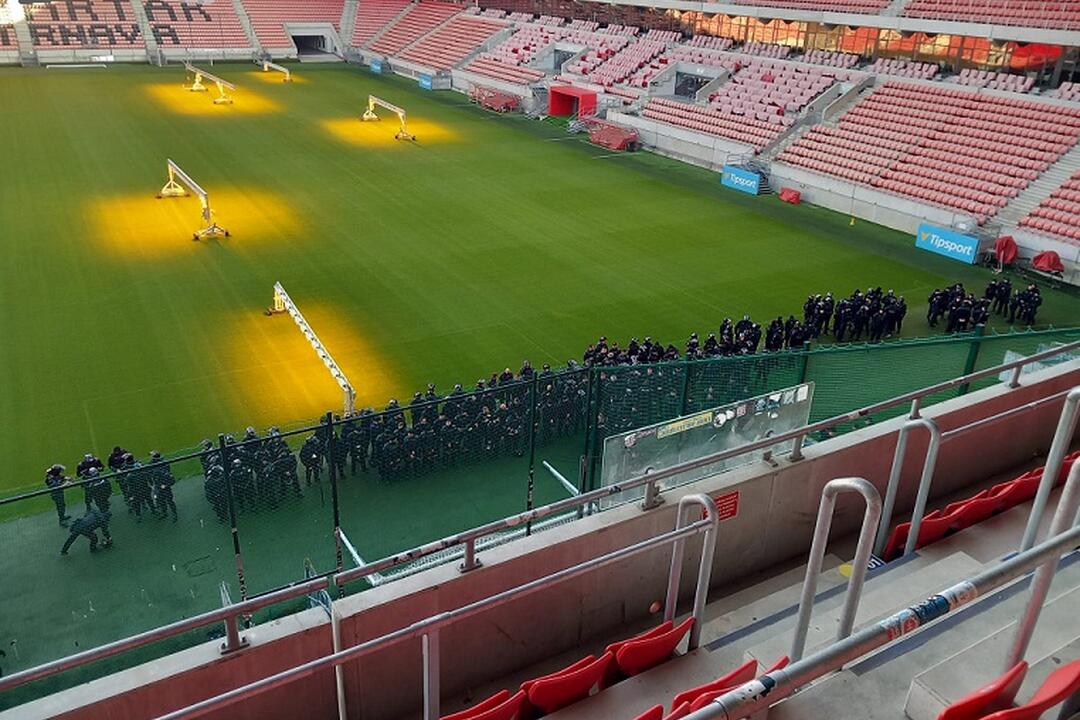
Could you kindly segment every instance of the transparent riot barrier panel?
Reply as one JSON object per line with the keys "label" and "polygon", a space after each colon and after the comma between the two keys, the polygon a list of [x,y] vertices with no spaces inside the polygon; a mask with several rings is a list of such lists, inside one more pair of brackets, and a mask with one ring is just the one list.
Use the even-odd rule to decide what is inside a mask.
{"label": "transparent riot barrier panel", "polygon": [[[604,441],[601,472],[601,486],[608,487],[649,472],[654,472],[805,426],[810,416],[814,384],[806,383],[707,410],[609,437]],[[755,461],[763,457],[766,449],[739,455],[664,479],[657,484],[661,489],[674,487]],[[601,501],[601,507],[605,508],[643,498],[643,486],[614,494]],[[769,448],[773,454],[789,451],[793,446],[793,440]]]}

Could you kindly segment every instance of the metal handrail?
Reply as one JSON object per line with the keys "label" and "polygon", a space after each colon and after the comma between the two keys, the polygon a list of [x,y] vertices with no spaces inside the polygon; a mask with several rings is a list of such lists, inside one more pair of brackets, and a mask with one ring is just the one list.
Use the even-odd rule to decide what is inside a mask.
{"label": "metal handrail", "polygon": [[[330,588],[329,578],[321,577],[297,584],[241,602],[230,605],[188,618],[110,643],[62,658],[0,678],[0,692],[80,666],[219,622],[225,622],[228,628],[227,637],[231,639],[235,632],[237,641],[242,643],[237,626],[237,616],[250,614],[258,610],[280,602]],[[239,649],[227,642],[224,651]]]}
{"label": "metal handrail", "polygon": [[1034,545],[1045,507],[1052,489],[1055,484],[1065,456],[1071,444],[1076,429],[1080,404],[1080,385],[1071,389],[1067,394],[1064,405],[1047,458],[1039,485],[1021,542],[1020,551],[1026,550]]}
{"label": "metal handrail", "polygon": [[[913,415],[917,416],[924,397],[1013,369],[1015,381],[1024,366],[1061,354],[1080,350],[1079,340],[1049,350],[940,383],[799,428],[664,469],[650,472],[631,479],[515,515],[377,560],[362,566],[296,585],[287,586],[228,608],[221,608],[29,669],[0,679],[0,692],[33,680],[44,678],[120,652],[144,646],[202,626],[222,621],[228,612],[238,615],[279,602],[303,596],[312,590],[327,589],[323,586],[315,587],[314,582],[330,582],[340,587],[346,584],[460,545],[465,545],[465,558],[461,570],[468,571],[480,566],[476,556],[476,542],[479,538],[560,512],[587,506],[603,498],[646,485],[652,485],[654,494],[659,491],[657,483],[665,478],[710,465],[719,461],[796,439],[793,456],[799,457],[803,437],[910,402]],[[45,489],[19,497],[45,495],[53,491]],[[199,457],[201,450],[186,457]]]}
{"label": "metal handrail", "polygon": [[740,720],[751,716],[791,696],[800,688],[902,637],[907,636],[973,602],[1047,562],[1056,562],[1059,557],[1072,551],[1080,541],[1080,526],[1076,526],[1002,562],[994,564],[980,573],[904,609],[879,622],[873,623],[844,640],[833,644],[806,658],[745,683],[721,696],[706,706],[686,716],[685,720]]}
{"label": "metal handrail", "polygon": [[[911,430],[924,426],[929,431],[929,441],[903,552],[905,556],[915,551],[938,458],[940,447],[943,442],[975,429],[1056,401],[1080,388],[1075,388],[1050,395],[971,422],[944,432],[940,431],[933,419],[921,418],[910,420],[900,429],[886,493],[885,505],[878,531],[874,552],[880,555],[883,551],[888,538],[893,509],[904,462],[907,436]],[[1067,438],[1071,436],[1071,431],[1066,432],[1069,423],[1059,424],[1054,443],[1060,445],[1063,432],[1066,439],[1064,447],[1068,446]],[[1036,503],[1032,517],[1041,517],[1046,501],[1040,505]],[[1061,452],[1056,464],[1058,471],[1065,452]],[[1053,460],[1055,454],[1053,448],[1048,457],[1048,463]],[[1063,410],[1063,419],[1068,407]],[[1051,476],[1056,477],[1056,470]]]}
{"label": "metal handrail", "polygon": [[[935,421],[931,419],[920,417],[906,421],[898,433],[894,454],[884,500],[883,510],[874,547],[874,555],[881,555],[884,550],[888,537],[901,475],[906,453],[908,436],[913,429],[924,428],[928,431],[930,438],[930,446],[928,450],[928,457],[931,451],[936,455],[937,447],[940,443],[941,434]],[[924,476],[928,467],[924,463]],[[920,481],[920,488],[924,485]],[[921,513],[919,519],[921,523]]]}
{"label": "metal handrail", "polygon": [[[668,543],[676,543],[690,536],[704,533],[704,545],[715,545],[719,522],[719,514],[711,498],[703,494],[682,497],[679,509],[680,520],[690,505],[701,505],[706,518],[593,559],[586,561],[449,611],[430,616],[399,629],[334,653],[316,659],[165,715],[158,720],[174,720],[196,717],[329,668],[336,667],[382,648],[408,639],[428,637],[425,667],[425,718],[438,717],[438,680],[431,678],[431,673],[438,670],[436,632],[453,621],[463,620],[489,608],[500,606],[513,599],[545,589],[556,583],[582,575]],[[703,610],[711,568],[711,553],[703,551],[699,582],[705,585],[698,588],[695,597],[695,612]],[[678,581],[678,577],[669,576],[669,583]],[[701,616],[697,615],[695,625],[700,624]]]}
{"label": "metal handrail", "polygon": [[876,488],[863,478],[842,478],[830,481],[823,489],[798,611],[798,615],[790,657],[794,660],[800,660],[805,649],[808,629],[836,503],[837,496],[843,493],[855,492],[863,496],[866,506],[837,634],[837,641],[847,638],[852,631],[872,551],[875,531],[882,512],[882,501]]}
{"label": "metal handrail", "polygon": [[[1048,560],[1037,569],[1031,582],[1029,598],[1022,617],[1017,626],[1017,631],[1007,658],[1008,669],[1023,660],[1058,566],[1055,560]],[[1080,508],[1080,462],[1074,462],[1072,466],[1048,532],[1049,537],[1054,537],[1076,525],[1077,513]]]}

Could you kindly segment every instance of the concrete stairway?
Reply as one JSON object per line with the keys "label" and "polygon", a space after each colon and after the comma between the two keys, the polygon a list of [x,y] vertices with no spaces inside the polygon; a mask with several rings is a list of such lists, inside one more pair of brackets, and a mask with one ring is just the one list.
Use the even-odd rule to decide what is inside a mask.
{"label": "concrete stairway", "polygon": [[145,43],[148,57],[152,59],[158,58],[159,52],[159,47],[143,5],[139,0],[133,0],[129,4],[132,11],[137,21]]}
{"label": "concrete stairway", "polygon": [[[369,47],[386,33],[392,27],[400,20],[413,8],[414,4],[410,4],[405,6],[391,19],[386,23],[364,43],[364,47]],[[351,34],[348,38],[348,42],[351,47],[352,39]],[[359,13],[359,2],[357,12]]]}
{"label": "concrete stairway", "polygon": [[[945,703],[976,688],[999,671],[1015,621],[1025,603],[1028,575],[966,607],[938,623],[906,637],[805,688],[770,711],[770,720],[801,720],[807,718],[833,718],[837,720],[902,720],[907,702],[911,720],[932,720]],[[676,693],[716,678],[752,658],[765,667],[789,652],[805,567],[789,567],[710,602],[702,626],[701,647],[551,715],[559,720],[616,720],[630,718],[660,703],[667,707]],[[1016,549],[1031,507],[1024,504],[869,573],[856,620],[856,629],[867,626],[997,562]],[[1029,656],[1032,666],[1029,694],[1062,658],[1071,659],[1080,649],[1080,624],[1075,615],[1080,603],[1080,551],[1063,558]],[[850,539],[832,544],[840,550],[826,557],[809,630],[806,655],[833,642],[851,567],[839,559],[853,554]],[[516,687],[520,682],[568,665],[588,653],[598,654],[608,642],[626,637],[643,628],[630,627],[614,637],[602,638],[479,689],[475,688],[468,699],[444,703],[443,712],[453,712],[500,689]],[[1059,490],[1050,497],[1048,516],[1056,507]]]}
{"label": "concrete stairway", "polygon": [[232,0],[236,14],[242,27],[249,39],[252,47],[261,52],[263,49],[257,37],[252,25],[251,20],[241,0]]}
{"label": "concrete stairway", "polygon": [[1014,225],[1036,207],[1067,179],[1080,169],[1080,144],[1074,146],[1046,171],[1032,182],[1015,198],[997,213],[994,219],[1004,226]]}
{"label": "concrete stairway", "polygon": [[[916,676],[910,687],[904,713],[912,720],[935,720],[943,709],[971,691],[988,683],[1000,675],[1005,669],[1003,663],[1015,634],[1017,624],[1013,621],[997,632],[981,639]],[[1060,586],[1069,584],[1069,578],[1076,574],[1074,556],[1072,566],[1061,570],[1062,575],[1052,586],[1050,600],[1044,608],[1028,651],[1029,670],[1017,699],[1026,700],[1056,666],[1052,659],[1070,661],[1080,655],[1080,631],[1069,630],[1070,623],[1075,621],[1077,608],[1080,608],[1080,589],[1074,588],[1054,596]],[[1002,603],[1003,608],[1016,603]],[[1067,639],[1075,631],[1074,637]]]}
{"label": "concrete stairway", "polygon": [[359,8],[359,0],[345,0],[341,18],[339,24],[339,35],[342,42],[342,47],[347,50],[351,48],[352,44],[352,40]]}

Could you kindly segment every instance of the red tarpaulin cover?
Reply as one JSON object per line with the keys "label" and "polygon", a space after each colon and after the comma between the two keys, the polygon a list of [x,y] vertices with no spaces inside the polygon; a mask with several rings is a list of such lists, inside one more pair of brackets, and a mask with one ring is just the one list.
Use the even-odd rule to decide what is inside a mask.
{"label": "red tarpaulin cover", "polygon": [[1032,263],[1034,268],[1044,272],[1064,272],[1065,268],[1058,254],[1054,251],[1043,251],[1036,255],[1033,259]]}
{"label": "red tarpaulin cover", "polygon": [[1001,236],[995,242],[995,253],[998,260],[1001,265],[1007,265],[1012,263],[1015,259],[1018,253],[1017,246],[1012,236]]}

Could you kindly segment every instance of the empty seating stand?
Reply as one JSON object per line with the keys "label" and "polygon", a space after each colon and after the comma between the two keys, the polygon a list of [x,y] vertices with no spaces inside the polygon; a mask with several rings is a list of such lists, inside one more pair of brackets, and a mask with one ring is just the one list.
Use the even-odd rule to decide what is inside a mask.
{"label": "empty seating stand", "polygon": [[199,4],[177,0],[159,0],[153,3],[142,3],[157,45],[167,49],[171,47],[224,49],[229,48],[243,49],[252,47],[252,43],[241,23],[232,3],[220,2],[209,4]]}
{"label": "empty seating stand", "polygon": [[380,35],[371,45],[371,49],[388,56],[395,55],[461,11],[462,6],[440,2],[420,2],[409,9],[406,14],[397,20]]}
{"label": "empty seating stand", "polygon": [[495,79],[514,84],[527,85],[538,81],[544,77],[544,73],[533,69],[508,64],[502,61],[481,56],[465,66],[465,70],[486,76]]}
{"label": "empty seating stand", "polygon": [[922,63],[910,61],[905,59],[879,58],[866,70],[878,74],[888,74],[902,77],[926,79],[930,79],[937,75],[939,70],[938,66],[932,63]]}
{"label": "empty seating stand", "polygon": [[1080,29],[1080,0],[1063,0],[1051,3],[1032,3],[1021,0],[911,0],[904,8],[902,15],[912,17],[936,20],[966,21],[1002,25],[1018,25],[1032,27],[1071,30]]}
{"label": "empty seating stand", "polygon": [[723,114],[716,109],[698,104],[670,100],[663,98],[654,98],[649,100],[641,114],[645,118],[678,126],[690,130],[750,145],[757,151],[769,144],[782,130],[784,126],[769,122],[764,122],[752,117]]}
{"label": "empty seating stand", "polygon": [[77,3],[38,3],[22,5],[34,47],[38,49],[78,49],[145,48],[145,43],[134,10],[127,3],[116,3],[105,0],[87,0]]}
{"label": "empty seating stand", "polygon": [[450,22],[428,35],[401,54],[401,58],[438,70],[448,70],[454,67],[475,51],[494,34],[506,27],[505,23],[493,19],[470,15],[462,14],[453,18]]}
{"label": "empty seating stand", "polygon": [[13,16],[9,8],[5,5],[0,5],[0,53],[13,52],[18,50],[17,40],[14,31]]}
{"label": "empty seating stand", "polygon": [[356,21],[352,38],[352,46],[357,47],[364,46],[384,27],[405,9],[409,4],[410,0],[359,0]]}
{"label": "empty seating stand", "polygon": [[803,62],[834,67],[849,69],[855,68],[861,59],[859,55],[848,53],[820,50],[808,50],[801,59]]}
{"label": "empty seating stand", "polygon": [[1080,246],[1080,170],[1057,188],[1033,210],[1019,221],[1018,225],[1027,229],[1046,234],[1071,244]]}
{"label": "empty seating stand", "polygon": [[738,0],[736,4],[822,11],[876,14],[889,5],[888,0]]}
{"label": "empty seating stand", "polygon": [[1025,93],[1031,90],[1035,81],[1033,77],[1009,73],[980,70],[965,68],[956,76],[955,80],[958,84],[990,89]]}
{"label": "empty seating stand", "polygon": [[1007,98],[938,86],[888,82],[864,98],[841,117],[837,127],[817,126],[786,148],[777,160],[973,215],[982,224],[1070,148],[1080,134],[1080,109],[1065,108],[1031,100]]}
{"label": "empty seating stand", "polygon": [[330,23],[335,29],[339,29],[344,4],[344,0],[305,0],[304,2],[284,3],[279,0],[243,0],[257,39],[263,47],[274,48],[288,48],[293,46],[292,40],[286,32],[284,25],[290,22],[321,22]]}

